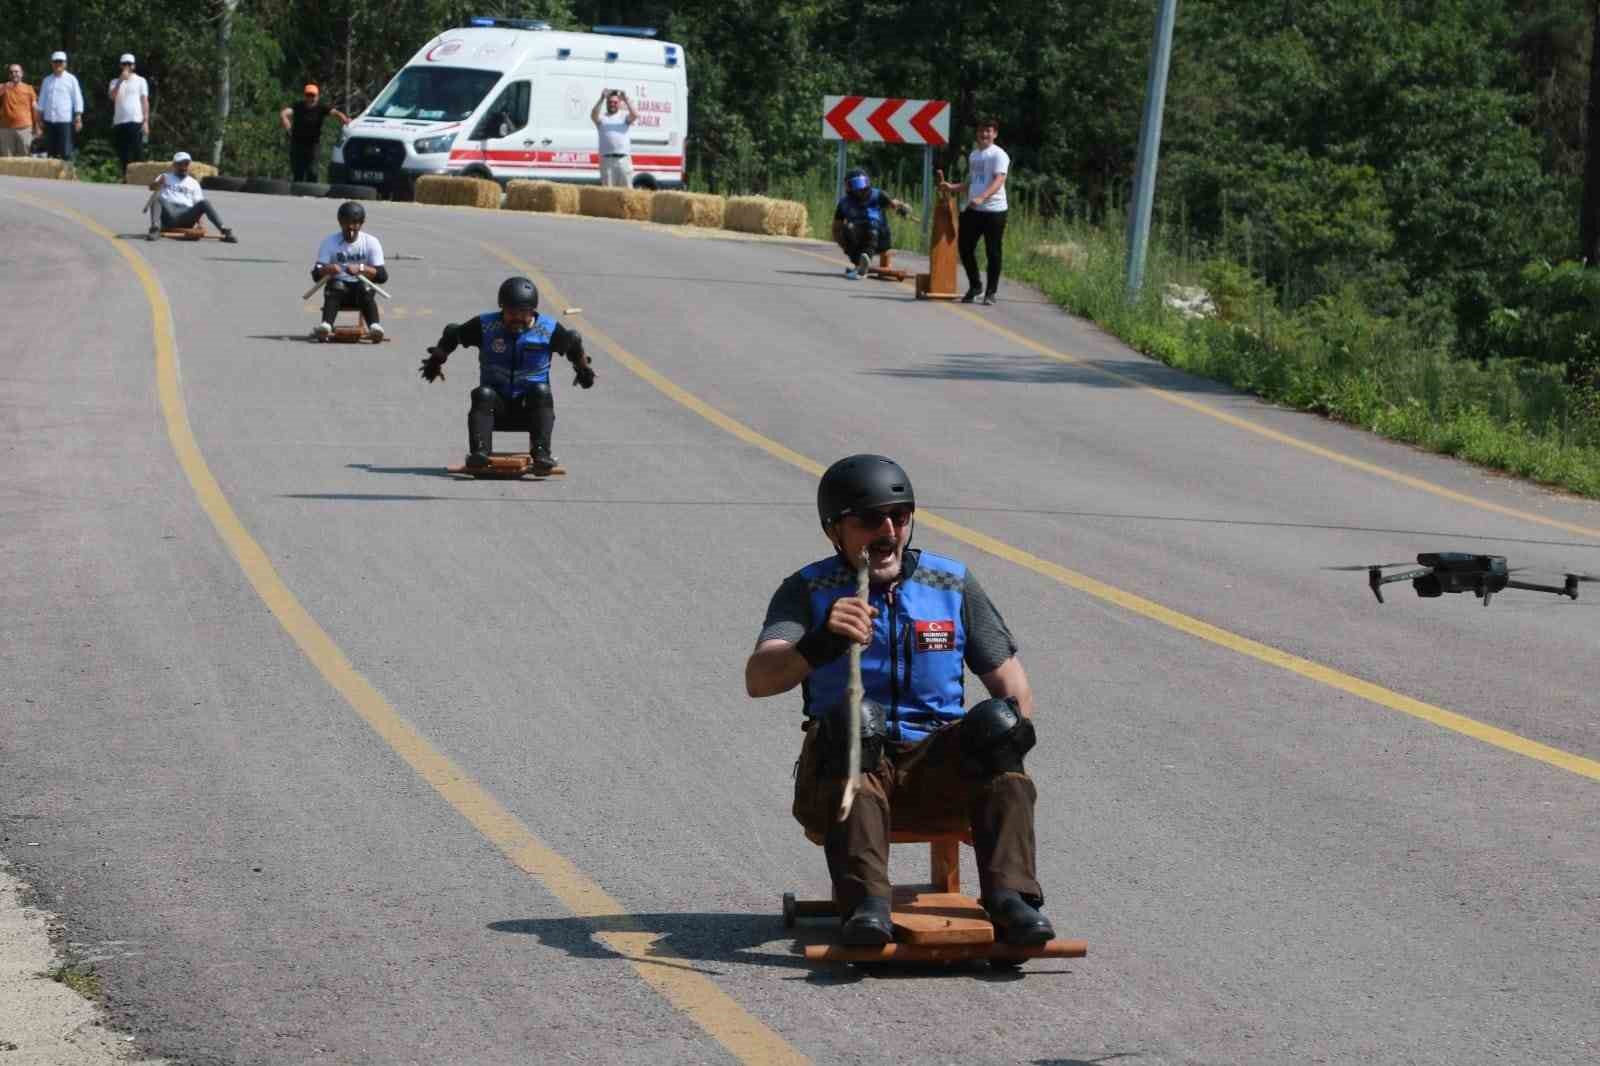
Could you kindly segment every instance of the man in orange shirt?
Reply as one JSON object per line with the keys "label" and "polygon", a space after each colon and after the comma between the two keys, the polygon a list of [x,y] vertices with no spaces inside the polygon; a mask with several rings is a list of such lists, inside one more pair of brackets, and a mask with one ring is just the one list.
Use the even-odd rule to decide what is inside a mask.
{"label": "man in orange shirt", "polygon": [[27,157],[30,153],[32,141],[37,131],[37,94],[33,87],[23,80],[23,67],[14,63],[9,66],[7,79],[0,87],[0,157],[13,156]]}

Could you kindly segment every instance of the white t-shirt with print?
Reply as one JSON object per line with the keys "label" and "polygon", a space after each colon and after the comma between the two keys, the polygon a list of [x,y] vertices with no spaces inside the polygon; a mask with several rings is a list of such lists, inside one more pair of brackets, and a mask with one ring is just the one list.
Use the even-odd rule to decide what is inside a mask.
{"label": "white t-shirt with print", "polygon": [[120,78],[112,79],[107,91],[122,86],[115,97],[113,123],[120,124],[143,121],[144,113],[141,101],[149,96],[148,84],[145,78],[136,74],[124,81]]}
{"label": "white t-shirt with print", "polygon": [[173,171],[167,170],[160,175],[161,187],[157,190],[161,203],[170,208],[181,210],[189,208],[206,198],[202,187],[192,175],[187,175],[180,179]]}
{"label": "white t-shirt with print", "polygon": [[983,192],[997,175],[1009,173],[1009,155],[997,145],[992,145],[986,149],[975,150],[969,156],[969,172],[968,207],[975,211],[1002,212],[1007,210],[1006,190],[1004,184],[984,203],[973,203],[974,199]]}
{"label": "white t-shirt with print", "polygon": [[[383,252],[380,241],[372,234],[362,231],[354,242],[347,242],[340,230],[322,240],[317,253],[316,266],[358,264],[374,267],[384,266]],[[342,279],[334,278],[329,281],[334,282]]]}

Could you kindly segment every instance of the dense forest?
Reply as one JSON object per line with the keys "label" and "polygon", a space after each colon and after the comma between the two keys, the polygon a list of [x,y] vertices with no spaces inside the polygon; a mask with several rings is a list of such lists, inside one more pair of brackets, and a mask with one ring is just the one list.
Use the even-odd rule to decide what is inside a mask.
{"label": "dense forest", "polygon": [[[1467,360],[1504,359],[1559,367],[1570,388],[1591,384],[1600,361],[1600,285],[1578,263],[1595,11],[1594,0],[1180,0],[1157,196],[1159,220],[1199,256],[1228,261],[1271,292],[1280,311],[1342,300],[1377,322],[1405,322],[1404,343],[1425,343]],[[35,84],[52,48],[68,49],[90,99],[86,136],[106,137],[109,118],[102,92],[120,51],[134,51],[153,89],[153,151],[183,146],[235,173],[280,173],[286,164],[276,115],[305,80],[321,82],[334,105],[357,112],[426,38],[474,13],[546,18],[566,29],[614,23],[653,26],[686,48],[691,95],[690,169],[697,184],[728,192],[758,191],[827,172],[831,148],[820,139],[820,96],[840,92],[950,99],[955,143],[942,164],[956,167],[977,115],[999,116],[1016,201],[1040,216],[1114,223],[1129,192],[1156,0],[720,0],[709,2],[542,0],[350,0],[333,6],[294,0],[204,0],[179,10],[141,0],[10,0],[1,59],[23,62]],[[863,153],[870,166],[912,165],[907,149]]]}

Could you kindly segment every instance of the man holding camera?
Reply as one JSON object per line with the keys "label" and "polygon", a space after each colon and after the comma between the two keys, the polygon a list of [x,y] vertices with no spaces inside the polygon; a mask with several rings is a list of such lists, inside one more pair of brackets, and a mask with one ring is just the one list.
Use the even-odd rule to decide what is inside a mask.
{"label": "man holding camera", "polygon": [[603,89],[589,116],[599,132],[600,185],[627,188],[632,187],[631,140],[630,127],[639,119],[636,110],[623,89]]}
{"label": "man holding camera", "polygon": [[[796,769],[793,813],[809,834],[821,839],[844,923],[840,937],[845,944],[882,945],[893,938],[888,860],[891,828],[941,832],[971,829],[984,904],[1000,938],[1014,945],[1039,945],[1053,938],[1036,874],[1035,785],[1023,770],[1023,756],[1034,746],[1031,688],[1004,620],[963,562],[910,547],[916,502],[904,468],[882,455],[858,454],[837,461],[822,475],[817,496],[819,519],[834,553],[791,574],[775,592],[745,674],[747,693],[759,699],[802,688],[805,737]],[[846,820],[837,820],[849,760],[848,653],[852,644],[862,645],[861,784]],[[964,710],[963,670],[972,671],[991,697]],[[865,555],[869,598],[858,598],[854,566]]]}

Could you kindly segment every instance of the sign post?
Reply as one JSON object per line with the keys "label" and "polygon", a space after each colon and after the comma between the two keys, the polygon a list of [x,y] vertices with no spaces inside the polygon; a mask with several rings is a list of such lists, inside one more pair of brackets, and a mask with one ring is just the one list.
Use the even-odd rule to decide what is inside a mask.
{"label": "sign post", "polygon": [[850,96],[823,96],[823,139],[839,141],[837,168],[836,195],[842,196],[847,160],[847,143],[852,142],[873,142],[924,146],[923,185],[923,226],[926,235],[933,213],[933,148],[949,144],[949,105],[947,101]]}

